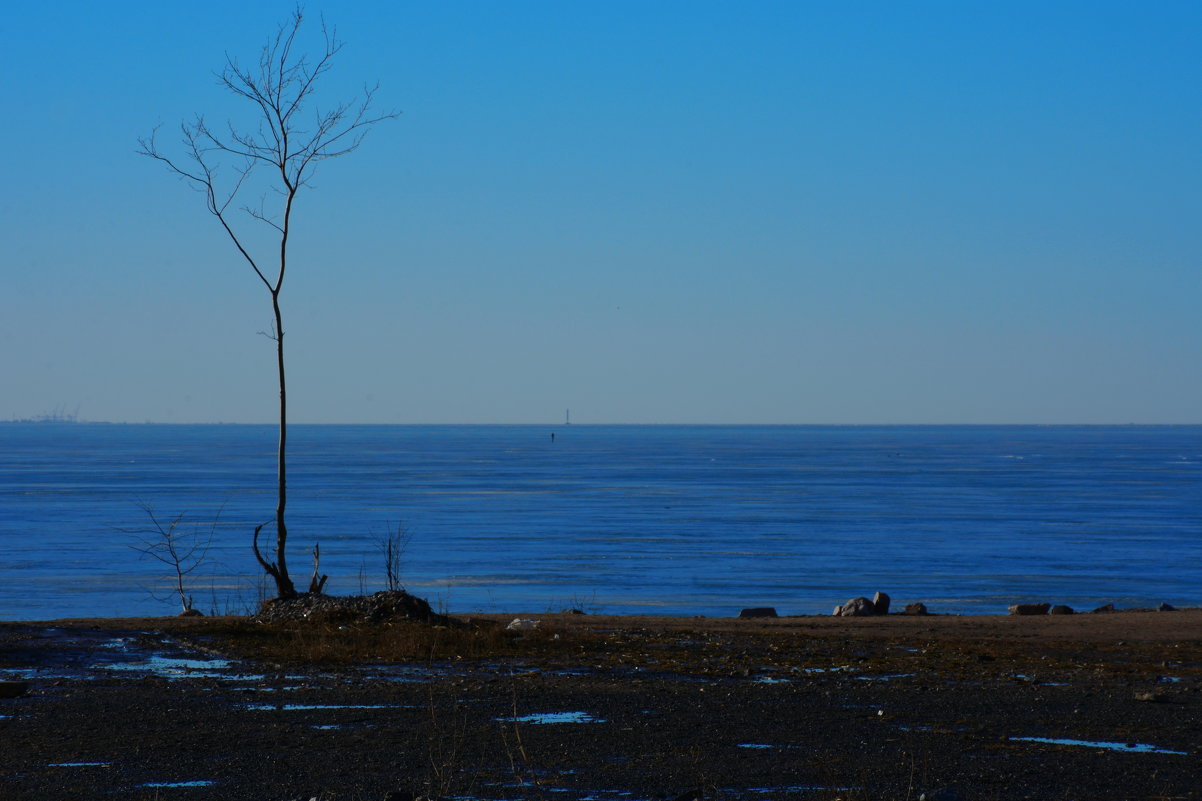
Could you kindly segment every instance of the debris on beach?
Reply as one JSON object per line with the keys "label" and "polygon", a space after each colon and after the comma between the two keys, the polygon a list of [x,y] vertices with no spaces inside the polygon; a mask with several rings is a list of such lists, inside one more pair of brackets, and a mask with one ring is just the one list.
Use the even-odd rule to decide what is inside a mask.
{"label": "debris on beach", "polygon": [[530,619],[516,618],[505,628],[509,631],[522,632],[538,630],[540,623],[538,620]]}
{"label": "debris on beach", "polygon": [[315,593],[304,593],[288,599],[271,599],[263,603],[253,620],[262,623],[293,621],[349,622],[379,623],[394,620],[410,620],[444,626],[462,625],[453,619],[434,612],[427,601],[402,590],[376,592],[372,595],[332,596]]}

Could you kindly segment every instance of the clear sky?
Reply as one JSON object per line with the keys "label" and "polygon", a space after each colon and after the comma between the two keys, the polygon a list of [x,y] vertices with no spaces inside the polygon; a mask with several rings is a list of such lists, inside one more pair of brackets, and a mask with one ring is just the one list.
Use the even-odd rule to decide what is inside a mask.
{"label": "clear sky", "polygon": [[[1202,423],[1202,4],[1195,2],[518,2],[312,2],[347,43],[325,85],[332,100],[378,80],[380,101],[403,115],[373,130],[358,153],[325,163],[299,201],[293,259],[283,294],[294,422],[559,423],[569,407],[575,423]],[[184,117],[247,120],[247,107],[214,85],[226,52],[249,59],[293,7],[287,2],[6,2],[0,25],[0,420],[77,409],[84,420],[272,422],[276,408],[269,298],[192,191],[135,150],[138,138],[160,123],[168,145]]]}

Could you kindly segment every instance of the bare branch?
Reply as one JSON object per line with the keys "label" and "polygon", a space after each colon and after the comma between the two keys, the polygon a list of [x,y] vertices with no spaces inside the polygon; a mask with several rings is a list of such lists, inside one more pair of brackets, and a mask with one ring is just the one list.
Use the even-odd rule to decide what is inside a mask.
{"label": "bare branch", "polygon": [[268,562],[262,555],[258,546],[258,540],[261,530],[267,523],[262,523],[255,528],[252,540],[252,546],[253,552],[257,560],[267,573],[273,577],[278,579],[279,575],[278,569],[275,563]]}
{"label": "bare branch", "polygon": [[274,342],[278,342],[279,337],[275,329],[274,323],[272,325],[270,331],[260,331],[256,333],[267,338]]}
{"label": "bare branch", "polygon": [[145,503],[137,504],[147,516],[150,523],[149,528],[125,530],[142,538],[128,546],[170,567],[174,574],[175,591],[178,595],[184,613],[192,613],[192,598],[186,594],[185,578],[197,569],[204,561],[216,531],[217,520],[220,516],[220,510],[206,537],[195,528],[183,528],[184,512],[169,521],[163,521],[159,519],[153,507]]}
{"label": "bare branch", "polygon": [[170,171],[190,182],[205,195],[207,210],[216,217],[235,246],[259,278],[270,290],[272,286],[225,217],[226,210],[250,175],[253,165],[247,164],[238,172],[232,188],[223,201],[218,203],[213,167],[205,160],[206,151],[199,143],[202,138],[209,138],[203,119],[198,117],[197,121],[190,126],[186,124],[181,125],[187,155],[196,164],[196,168],[192,170],[182,168],[172,159],[164,155],[158,150],[155,138],[157,127],[150,137],[139,140],[140,154],[148,156],[165,164]]}
{"label": "bare branch", "polygon": [[312,594],[321,594],[328,579],[328,575],[320,574],[320,548],[319,544],[315,544],[313,551],[313,558],[314,562],[313,571],[308,591]]}
{"label": "bare branch", "polygon": [[244,206],[243,211],[253,218],[262,222],[279,232],[283,234],[283,228],[279,225],[271,218],[267,214],[264,209],[264,201],[261,200],[259,209],[255,209],[249,206]]}

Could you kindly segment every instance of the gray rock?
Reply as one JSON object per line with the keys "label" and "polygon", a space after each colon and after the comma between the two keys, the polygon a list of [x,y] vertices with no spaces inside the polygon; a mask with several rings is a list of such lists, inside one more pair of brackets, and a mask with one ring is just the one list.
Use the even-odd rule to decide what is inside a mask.
{"label": "gray rock", "polygon": [[1112,603],[1107,603],[1092,610],[1092,613],[1108,613],[1115,612],[1117,607]]}
{"label": "gray rock", "polygon": [[1170,604],[1166,603],[1162,603],[1158,606],[1157,611],[1166,612],[1177,611],[1176,607],[1175,607]]}
{"label": "gray rock", "polygon": [[1070,615],[1075,613],[1074,609],[1066,605],[1057,604],[1051,607],[1048,614],[1057,615]]}
{"label": "gray rock", "polygon": [[905,606],[903,614],[908,615],[916,615],[920,616],[929,614],[928,610],[924,603],[917,602],[908,604]]}
{"label": "gray rock", "polygon": [[875,594],[872,601],[876,614],[881,615],[888,614],[891,601],[890,596],[883,592],[877,592]]}
{"label": "gray rock", "polygon": [[739,618],[774,618],[778,617],[777,611],[772,607],[759,607],[757,608],[746,608],[741,610],[739,614]]}
{"label": "gray rock", "polygon": [[1040,615],[1045,615],[1049,613],[1051,605],[1047,603],[1031,603],[1027,604],[1015,604],[1010,606],[1008,611],[1010,615],[1021,615],[1025,616]]}
{"label": "gray rock", "polygon": [[833,614],[836,616],[874,616],[876,613],[875,605],[866,597],[856,597],[848,601],[834,610]]}

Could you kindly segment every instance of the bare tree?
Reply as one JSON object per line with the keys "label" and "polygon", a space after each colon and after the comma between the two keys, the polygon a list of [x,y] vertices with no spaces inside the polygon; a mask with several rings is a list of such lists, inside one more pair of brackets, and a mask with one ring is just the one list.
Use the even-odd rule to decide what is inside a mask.
{"label": "bare tree", "polygon": [[385,563],[386,585],[388,591],[400,591],[404,589],[401,580],[404,553],[412,538],[412,532],[406,529],[402,523],[398,522],[395,528],[386,527],[385,534],[377,538],[378,546]]}
{"label": "bare tree", "polygon": [[[225,68],[217,76],[220,85],[252,107],[256,125],[240,128],[231,122],[215,130],[200,116],[182,124],[182,153],[167,156],[156,143],[157,128],[148,138],[139,139],[139,153],[160,161],[171,171],[203,194],[208,212],[216,218],[243,259],[270,295],[273,317],[270,338],[275,342],[279,392],[279,424],[275,560],[268,560],[259,549],[258,537],[266,522],[256,528],[252,540],[253,553],[264,571],[274,579],[280,599],[297,594],[287,568],[285,511],[287,496],[286,444],[287,440],[287,403],[283,329],[280,297],[287,267],[295,201],[301,187],[307,187],[318,162],[356,151],[371,125],[397,117],[397,113],[377,113],[372,109],[376,87],[365,87],[360,98],[322,110],[314,105],[316,87],[343,46],[334,29],[321,22],[324,48],[316,59],[297,52],[297,37],[304,19],[300,7],[263,47],[256,66],[248,69],[227,54]],[[234,204],[257,170],[267,170],[272,197],[271,211],[265,194],[257,207]],[[266,233],[270,244],[258,250],[249,228],[256,225],[259,233]]]}
{"label": "bare tree", "polygon": [[[130,530],[129,533],[137,534],[141,539],[130,547],[169,566],[174,573],[175,589],[182,607],[181,614],[195,614],[193,598],[186,593],[185,578],[194,571],[204,562],[216,528],[216,519],[207,534],[195,527],[185,527],[183,523],[184,513],[166,522],[159,519],[154,509],[149,504],[139,503],[151,523],[149,528]],[[161,598],[156,595],[157,600],[168,600],[169,596]]]}

